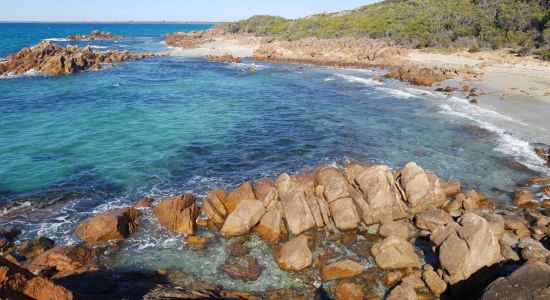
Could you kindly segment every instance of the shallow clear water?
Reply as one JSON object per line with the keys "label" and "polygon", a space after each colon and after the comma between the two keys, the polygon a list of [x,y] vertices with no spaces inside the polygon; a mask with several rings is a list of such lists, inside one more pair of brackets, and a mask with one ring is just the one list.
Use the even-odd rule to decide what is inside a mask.
{"label": "shallow clear water", "polygon": [[[369,79],[382,72],[257,63],[249,60],[242,64],[211,63],[201,59],[178,56],[167,56],[122,63],[112,68],[59,77],[31,76],[0,79],[0,205],[4,205],[0,224],[11,224],[24,229],[24,238],[40,234],[54,238],[59,245],[79,243],[73,232],[79,222],[96,212],[132,203],[148,194],[159,199],[174,193],[191,192],[203,196],[214,187],[221,186],[231,189],[243,181],[290,172],[309,170],[321,164],[341,164],[347,160],[383,163],[397,169],[412,160],[435,172],[444,179],[458,179],[468,188],[475,188],[506,203],[516,185],[532,176],[548,172],[533,153],[529,142],[513,132],[505,132],[491,121],[518,122],[508,117],[470,105],[466,100],[432,92],[389,80],[382,85]],[[216,276],[216,265],[223,261],[224,247],[213,248],[201,253],[186,249],[182,238],[163,229],[146,212],[137,234],[124,243],[115,264],[153,269],[175,266],[194,274],[211,275],[214,281],[232,286],[240,284],[222,275]],[[124,40],[80,42],[98,47],[160,52],[171,52],[162,42],[162,34],[175,31],[203,29],[210,25],[32,24],[0,24],[0,52],[3,56],[48,38],[58,38],[99,29],[127,36]],[[247,287],[262,290],[264,284],[282,276],[274,267],[257,282]],[[286,274],[278,283],[285,285],[294,282],[293,275]],[[513,164],[518,160],[532,169],[519,169]],[[274,264],[263,252],[262,265]],[[252,73],[247,70],[254,63],[259,71]]]}

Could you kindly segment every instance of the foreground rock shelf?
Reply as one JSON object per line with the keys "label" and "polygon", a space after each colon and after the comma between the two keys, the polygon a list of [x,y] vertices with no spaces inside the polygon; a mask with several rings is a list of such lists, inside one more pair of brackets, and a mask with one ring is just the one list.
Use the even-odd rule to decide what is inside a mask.
{"label": "foreground rock shelf", "polygon": [[[275,179],[266,178],[243,184],[228,194],[221,188],[213,190],[199,203],[194,195],[184,194],[161,200],[153,209],[153,215],[167,230],[186,235],[187,245],[200,251],[205,247],[216,247],[196,229],[199,225],[233,241],[228,259],[219,270],[245,282],[255,281],[262,271],[258,263],[243,247],[241,239],[253,234],[272,246],[272,258],[282,271],[308,274],[309,280],[323,282],[322,288],[338,299],[377,299],[382,296],[372,292],[370,283],[378,281],[385,285],[385,299],[437,298],[441,294],[454,298],[515,299],[517,295],[532,297],[550,294],[549,246],[550,220],[547,208],[534,202],[525,188],[519,189],[516,198],[521,198],[522,207],[496,207],[495,201],[474,190],[463,191],[459,182],[443,182],[434,174],[411,162],[396,172],[386,166],[351,163],[343,169],[325,166],[310,173],[282,174]],[[7,242],[4,247],[5,258],[28,268],[31,272],[59,280],[75,274],[88,274],[102,270],[96,260],[98,253],[113,251],[112,244],[103,242],[125,239],[137,230],[140,210],[147,210],[155,201],[151,198],[145,198],[132,207],[108,210],[82,223],[75,233],[89,244],[78,247],[55,247],[47,243],[28,243],[25,252],[13,250],[12,242],[18,234],[5,229],[3,234]],[[252,299],[258,296],[271,299],[316,296],[316,289],[297,291],[274,291],[257,294],[224,291],[216,288],[196,292],[217,295],[234,295],[238,298]],[[194,292],[188,287],[176,288],[163,284],[144,298],[154,299],[168,295],[184,299]],[[328,244],[342,244],[346,251],[340,252],[323,247]],[[366,268],[360,257],[372,260],[377,267]],[[550,184],[550,180],[532,179],[539,184]],[[522,280],[523,276],[537,280]],[[25,291],[13,290],[25,295]]]}
{"label": "foreground rock shelf", "polygon": [[100,51],[94,50],[89,47],[81,47],[69,45],[65,47],[55,44],[49,41],[44,41],[39,44],[31,48],[24,48],[17,53],[0,60],[0,76],[15,75],[21,75],[31,71],[35,71],[47,75],[64,75],[71,74],[90,69],[93,70],[98,70],[102,68],[102,64],[111,64],[124,61],[141,59],[156,56],[155,54],[145,53],[134,53],[127,51]]}

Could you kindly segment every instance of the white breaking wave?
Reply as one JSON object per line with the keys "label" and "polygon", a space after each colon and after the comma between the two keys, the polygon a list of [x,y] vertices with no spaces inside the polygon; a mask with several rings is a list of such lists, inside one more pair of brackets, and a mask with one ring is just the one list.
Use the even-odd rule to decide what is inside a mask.
{"label": "white breaking wave", "polygon": [[256,68],[256,70],[260,70],[264,69],[269,68],[268,66],[259,64],[251,63],[250,64],[244,63],[230,63],[229,65],[237,68],[247,70],[251,68],[252,67]]}
{"label": "white breaking wave", "polygon": [[550,174],[550,169],[545,166],[545,161],[536,155],[533,148],[530,143],[495,125],[487,121],[477,118],[477,116],[482,117],[480,111],[497,118],[520,124],[525,124],[508,116],[502,115],[496,112],[480,107],[471,105],[467,112],[465,111],[459,111],[459,107],[452,108],[453,100],[456,102],[458,100],[452,98],[461,99],[456,97],[451,97],[451,101],[450,104],[443,104],[439,106],[442,110],[439,112],[471,120],[478,124],[481,127],[497,135],[498,139],[498,143],[494,150],[501,153],[514,157],[515,159],[529,168],[546,174]]}
{"label": "white breaking wave", "polygon": [[341,78],[349,82],[354,83],[360,83],[369,86],[381,85],[384,83],[376,81],[368,78],[357,77],[348,75],[340,74],[335,74],[333,75]]}
{"label": "white breaking wave", "polygon": [[32,69],[28,71],[25,72],[25,73],[18,75],[14,75],[16,74],[9,73],[5,75],[1,75],[0,78],[1,79],[10,79],[22,77],[26,77],[43,76],[49,76]]}
{"label": "white breaking wave", "polygon": [[105,46],[99,46],[91,45],[90,48],[97,49],[105,49],[109,47]]}
{"label": "white breaking wave", "polygon": [[44,39],[44,41],[55,41],[62,42],[69,41],[68,39],[64,38],[46,38],[48,39]]}
{"label": "white breaking wave", "polygon": [[384,87],[376,87],[376,90],[394,97],[403,99],[414,98],[420,98],[420,96],[414,94],[403,90]]}

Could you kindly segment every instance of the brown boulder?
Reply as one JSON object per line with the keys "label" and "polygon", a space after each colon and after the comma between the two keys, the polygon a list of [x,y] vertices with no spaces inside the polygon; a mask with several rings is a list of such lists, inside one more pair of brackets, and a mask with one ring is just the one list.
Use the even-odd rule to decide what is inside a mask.
{"label": "brown boulder", "polygon": [[39,273],[44,270],[48,270],[52,269],[56,272],[53,278],[58,278],[75,274],[93,271],[98,271],[99,269],[95,262],[96,250],[79,247],[55,247],[35,257],[27,262],[26,266],[32,273]]}
{"label": "brown boulder", "polygon": [[356,177],[354,185],[362,192],[364,201],[363,205],[359,205],[362,220],[368,225],[378,223],[387,216],[394,219],[399,219],[408,216],[406,209],[406,205],[401,201],[401,195],[398,189],[393,175],[390,169],[386,166],[373,166],[364,168]]}
{"label": "brown boulder", "polygon": [[321,277],[323,281],[329,281],[343,278],[347,278],[356,276],[362,273],[363,269],[362,265],[354,261],[347,259],[349,260],[344,260],[333,263],[329,265],[325,265],[321,266],[320,273],[321,271]]}
{"label": "brown boulder", "polygon": [[259,223],[255,228],[255,232],[261,239],[270,244],[278,244],[281,236],[281,227],[282,217],[280,212],[278,209],[274,209],[264,214]]}
{"label": "brown boulder", "polygon": [[397,176],[397,180],[402,188],[404,193],[404,199],[408,206],[410,212],[417,213],[433,207],[441,207],[446,199],[445,195],[441,189],[439,179],[433,173],[424,171],[420,166],[413,162],[407,164],[404,168],[400,170]]}
{"label": "brown boulder", "polygon": [[513,200],[514,204],[519,206],[527,204],[532,202],[534,199],[533,193],[528,189],[526,188],[522,188],[524,189],[518,189],[515,194]]}
{"label": "brown boulder", "polygon": [[333,201],[329,203],[329,207],[331,215],[337,228],[342,231],[349,230],[357,228],[360,222],[360,218],[357,212],[357,209],[353,200],[354,199],[347,197],[349,198],[341,198]]}
{"label": "brown boulder", "polygon": [[224,190],[220,188],[218,188],[208,194],[203,201],[202,206],[203,211],[208,217],[208,219],[212,221],[216,224],[223,224],[224,221],[227,214],[226,208],[224,204],[227,198],[226,194]]}
{"label": "brown boulder", "polygon": [[284,217],[289,229],[293,235],[298,235],[316,225],[315,220],[305,197],[305,194],[299,185],[291,186],[289,189],[285,186],[286,191],[279,188],[279,190]]}
{"label": "brown boulder", "polygon": [[136,208],[123,208],[111,209],[104,212],[85,221],[77,228],[76,233],[80,238],[87,242],[100,242],[114,240],[121,240],[126,238],[131,234],[135,232],[137,228],[139,212]]}
{"label": "brown boulder", "polygon": [[313,256],[309,247],[307,238],[303,235],[301,235],[281,245],[277,246],[273,249],[273,255],[278,265],[282,270],[289,271],[300,271],[312,265],[313,261]]}
{"label": "brown boulder", "polygon": [[195,231],[196,220],[201,210],[195,205],[196,197],[191,194],[182,194],[168,199],[163,200],[154,208],[153,212],[159,222],[173,231],[182,234],[193,235]]}
{"label": "brown boulder", "polygon": [[374,255],[376,264],[383,269],[400,269],[410,267],[417,267],[420,262],[415,252],[412,244],[401,238],[395,236],[391,236],[375,244],[371,249],[372,254]]}
{"label": "brown boulder", "polygon": [[16,265],[0,257],[0,299],[29,299],[48,300],[52,299],[59,300],[69,300],[76,299],[75,295],[70,291],[62,286],[58,285],[47,279],[42,277],[36,276],[27,270]]}
{"label": "brown boulder", "polygon": [[435,208],[431,208],[422,212],[416,216],[415,223],[418,228],[426,230],[433,231],[439,228],[443,227],[448,224],[454,222],[453,218],[445,211],[440,209]]}
{"label": "brown boulder", "polygon": [[226,199],[225,206],[227,209],[228,213],[232,213],[239,205],[241,201],[246,200],[255,200],[256,198],[254,191],[254,188],[251,182],[245,182],[240,186],[229,194]]}
{"label": "brown boulder", "polygon": [[394,288],[389,294],[386,300],[417,300],[418,298],[413,286],[407,283],[402,283]]}
{"label": "brown boulder", "polygon": [[430,290],[431,291],[436,295],[440,295],[441,294],[446,290],[447,286],[446,282],[436,273],[431,265],[426,265],[422,274],[422,278]]}
{"label": "brown boulder", "polygon": [[379,235],[385,238],[391,236],[395,236],[405,240],[408,240],[410,233],[409,227],[407,223],[399,221],[392,221],[390,222],[386,222],[384,223],[380,226],[378,231]]}
{"label": "brown boulder", "polygon": [[364,298],[364,294],[361,286],[357,284],[351,283],[341,283],[336,286],[335,292],[336,300],[363,300]]}
{"label": "brown boulder", "polygon": [[341,198],[349,197],[348,184],[346,180],[339,170],[335,168],[326,166],[316,171],[316,181],[318,185],[322,185],[324,188],[324,196],[329,204]]}
{"label": "brown boulder", "polygon": [[[447,231],[448,237],[440,239],[445,241],[439,246],[439,260],[441,265],[445,272],[444,279],[451,284],[455,283],[470,277],[474,273],[483,267],[492,265],[500,261],[502,258],[500,254],[500,246],[496,238],[492,233],[486,220],[478,215],[471,213],[467,213],[460,218],[459,222],[460,226],[455,223],[448,224],[445,228],[453,228],[453,230]],[[440,230],[445,232],[445,229]]]}
{"label": "brown boulder", "polygon": [[274,181],[267,178],[256,181],[255,186],[255,193],[258,200],[262,201],[267,209],[273,203],[277,202],[279,198],[279,194],[276,186]]}
{"label": "brown boulder", "polygon": [[263,202],[258,200],[244,200],[240,201],[239,205],[227,218],[221,230],[221,234],[225,236],[236,236],[243,235],[249,233],[252,228],[260,221],[262,217],[266,212]]}

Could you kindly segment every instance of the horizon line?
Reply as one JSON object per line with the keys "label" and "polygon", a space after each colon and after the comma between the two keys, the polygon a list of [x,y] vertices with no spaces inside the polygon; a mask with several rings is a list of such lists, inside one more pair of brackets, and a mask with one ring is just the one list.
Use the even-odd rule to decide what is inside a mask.
{"label": "horizon line", "polygon": [[229,23],[233,21],[167,21],[163,20],[157,21],[8,21],[0,20],[0,23],[49,23],[68,24],[83,23],[106,24],[122,23],[151,24],[206,24],[210,24]]}

